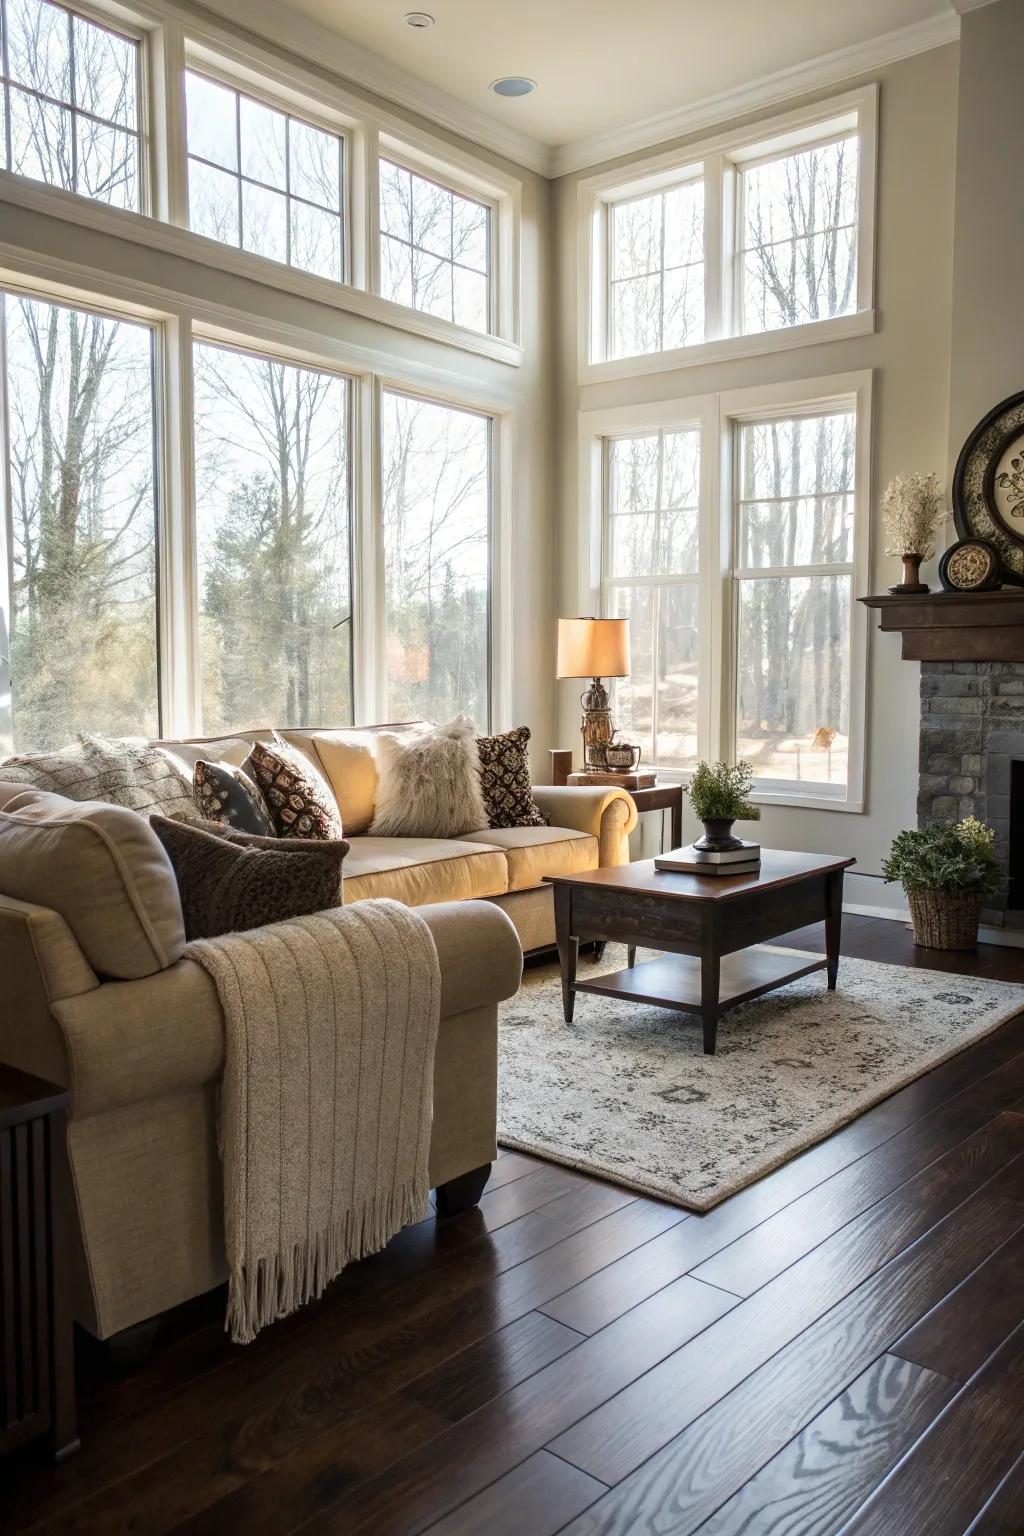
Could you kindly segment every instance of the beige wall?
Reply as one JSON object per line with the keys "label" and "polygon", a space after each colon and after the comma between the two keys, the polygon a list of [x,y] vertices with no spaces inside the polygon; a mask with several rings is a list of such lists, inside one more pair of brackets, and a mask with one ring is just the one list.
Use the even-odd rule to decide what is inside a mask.
{"label": "beige wall", "polygon": [[970,429],[1000,400],[1024,387],[1024,204],[1021,147],[1024,142],[1024,95],[1019,74],[1024,53],[1024,3],[1020,0],[1001,0],[963,16],[959,68],[959,126],[957,151],[949,437],[950,469]]}
{"label": "beige wall", "polygon": [[[871,368],[875,371],[873,510],[880,490],[898,470],[943,471],[946,461],[956,105],[957,46],[951,45],[904,60],[870,76],[880,83],[876,279],[877,331],[873,335],[726,363],[709,364],[579,388],[576,373],[576,175],[560,178],[556,187],[558,386],[561,527],[560,598],[563,613],[577,611],[577,411]],[[872,633],[869,640],[866,808],[865,814],[766,807],[758,835],[765,845],[854,854],[863,873],[876,876],[893,833],[916,820],[919,666],[899,660],[899,640]],[[897,906],[901,898],[878,879],[851,880],[849,900],[868,905]],[[895,565],[882,554],[884,542],[873,511],[871,590],[878,591],[897,578]],[[578,743],[578,709],[571,684],[560,684],[559,715],[562,745]]]}
{"label": "beige wall", "polygon": [[[495,393],[513,413],[514,449],[512,531],[513,718],[494,724],[530,723],[540,773],[546,768],[546,748],[553,743],[555,701],[551,657],[555,602],[555,545],[552,480],[553,452],[553,375],[549,339],[551,332],[551,185],[547,180],[386,103],[389,112],[522,180],[521,367],[512,367],[291,295],[267,283],[253,282],[215,268],[19,208],[0,199],[0,241],[35,255],[80,263],[99,272],[145,282],[183,302],[203,301],[249,312],[259,320],[301,326],[345,344],[385,353],[398,379],[420,364],[446,371],[445,391],[457,394],[461,384]],[[345,83],[345,92],[373,104],[376,98]],[[17,261],[7,259],[3,265],[16,270]],[[237,30],[222,21],[225,32]],[[321,78],[334,79],[320,68]]]}

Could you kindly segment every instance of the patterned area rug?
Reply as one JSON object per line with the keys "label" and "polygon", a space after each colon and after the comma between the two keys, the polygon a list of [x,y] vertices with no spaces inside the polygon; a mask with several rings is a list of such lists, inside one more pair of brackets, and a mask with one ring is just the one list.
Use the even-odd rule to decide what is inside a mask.
{"label": "patterned area rug", "polygon": [[[837,992],[829,994],[821,971],[729,1012],[720,1023],[716,1056],[703,1055],[700,1023],[694,1016],[591,994],[577,994],[574,1024],[563,1023],[558,965],[528,969],[519,995],[501,1007],[498,1141],[697,1211],[706,1211],[986,1034],[1024,1008],[1024,986],[843,957]],[[579,976],[616,970],[626,963],[622,947],[610,944],[600,962],[580,960]]]}

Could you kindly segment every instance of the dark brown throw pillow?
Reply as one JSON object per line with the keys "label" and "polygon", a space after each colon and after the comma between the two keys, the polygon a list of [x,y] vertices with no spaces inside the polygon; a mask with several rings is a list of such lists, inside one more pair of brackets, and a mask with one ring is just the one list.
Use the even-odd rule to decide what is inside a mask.
{"label": "dark brown throw pillow", "polygon": [[342,835],[342,827],[333,792],[311,762],[278,738],[272,744],[257,742],[244,766],[256,782],[267,804],[278,836],[311,839],[339,839]]}
{"label": "dark brown throw pillow", "polygon": [[482,792],[490,828],[505,828],[546,825],[545,819],[533,797],[530,780],[528,754],[529,728],[524,726],[494,736],[477,738]]}
{"label": "dark brown throw pillow", "polygon": [[263,836],[273,836],[274,827],[269,810],[257,785],[243,769],[227,763],[198,759],[193,766],[193,797],[196,808],[206,821],[224,823],[233,829]]}
{"label": "dark brown throw pillow", "polygon": [[174,869],[182,905],[186,939],[211,938],[337,907],[341,904],[342,863],[349,846],[343,839],[296,841],[285,850],[233,832],[214,832],[159,816],[151,816],[150,823],[168,855]]}

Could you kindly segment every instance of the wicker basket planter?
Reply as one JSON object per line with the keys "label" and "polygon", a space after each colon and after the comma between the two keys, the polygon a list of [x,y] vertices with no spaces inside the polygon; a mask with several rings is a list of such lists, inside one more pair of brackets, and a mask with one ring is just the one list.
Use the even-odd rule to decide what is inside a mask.
{"label": "wicker basket planter", "polygon": [[915,943],[923,947],[944,950],[967,950],[976,948],[979,917],[984,898],[979,890],[951,891],[918,887],[906,891],[911,912]]}

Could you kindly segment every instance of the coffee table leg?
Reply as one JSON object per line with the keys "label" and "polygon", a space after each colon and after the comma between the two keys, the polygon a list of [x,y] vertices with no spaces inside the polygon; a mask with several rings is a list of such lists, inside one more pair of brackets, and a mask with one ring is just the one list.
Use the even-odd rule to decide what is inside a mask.
{"label": "coffee table leg", "polygon": [[566,1023],[571,1023],[573,1019],[575,992],[575,983],[579,943],[578,938],[571,935],[571,888],[556,884],[554,896],[556,939],[560,963],[564,1018]]}
{"label": "coffee table leg", "polygon": [[633,968],[635,964],[635,961],[637,946],[629,945],[627,948],[627,964],[628,968]]}
{"label": "coffee table leg", "polygon": [[840,952],[842,913],[843,871],[839,870],[826,876],[826,919],[825,923],[826,935],[827,983],[829,990],[836,990]]}
{"label": "coffee table leg", "polygon": [[720,957],[716,951],[712,950],[702,955],[701,976],[701,1014],[703,1026],[704,1054],[715,1054],[719,1011]]}

